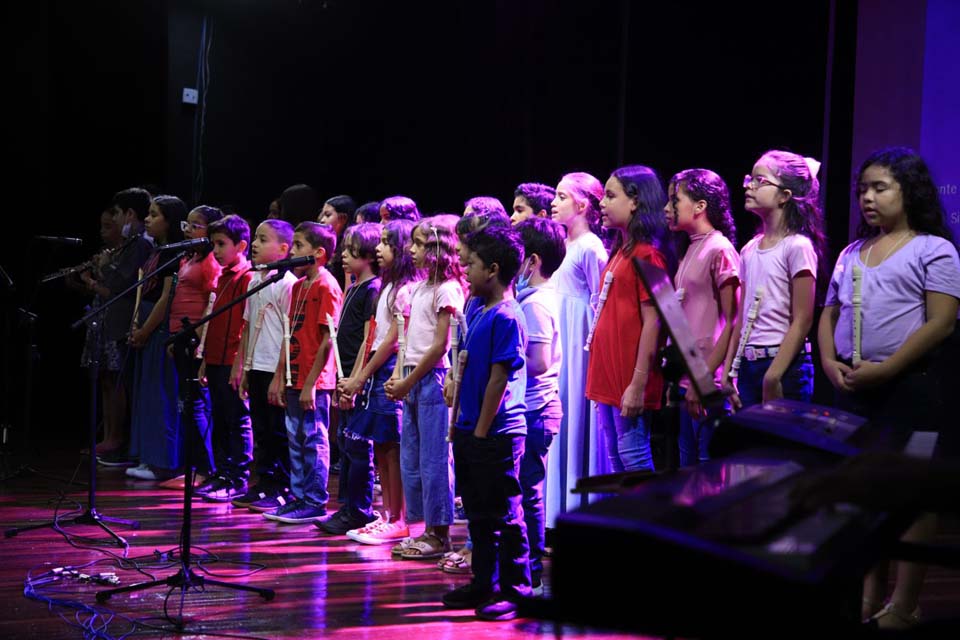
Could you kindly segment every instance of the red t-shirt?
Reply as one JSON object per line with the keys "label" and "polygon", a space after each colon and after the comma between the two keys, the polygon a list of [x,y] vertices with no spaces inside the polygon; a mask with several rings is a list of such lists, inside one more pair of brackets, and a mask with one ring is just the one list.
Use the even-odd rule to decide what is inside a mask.
{"label": "red t-shirt", "polygon": [[202,258],[195,257],[184,260],[179,267],[178,281],[170,308],[170,331],[175,332],[182,330],[182,318],[186,316],[191,322],[195,322],[203,316],[209,303],[209,295],[216,290],[217,282],[221,268],[211,252]]}
{"label": "red t-shirt", "polygon": [[[335,279],[326,269],[320,268],[318,277],[308,288],[304,277],[293,284],[289,314],[291,328],[290,351],[291,375],[294,389],[302,389],[304,380],[308,376],[320,347],[322,338],[329,339],[329,333],[321,335],[321,328],[327,328],[327,314],[335,319],[339,316],[342,300],[342,291]],[[323,390],[334,390],[336,386],[336,368],[332,347],[322,370],[316,381],[316,388]]]}
{"label": "red t-shirt", "polygon": [[[620,407],[623,394],[633,377],[642,326],[640,303],[650,299],[650,295],[637,274],[632,261],[636,256],[661,268],[666,268],[664,256],[650,244],[636,244],[628,256],[619,251],[609,260],[600,279],[602,283],[608,271],[613,270],[613,280],[606,300],[600,312],[590,349],[586,388],[586,396],[594,401],[613,406]],[[655,354],[654,363],[649,372],[644,393],[644,409],[660,409],[663,387],[663,379],[659,364],[659,358]]]}
{"label": "red t-shirt", "polygon": [[[204,354],[205,362],[209,365],[232,365],[241,339],[245,302],[236,305],[210,322],[207,330]],[[252,275],[248,264],[245,260],[243,263],[223,269],[218,282],[214,312],[245,293]]]}

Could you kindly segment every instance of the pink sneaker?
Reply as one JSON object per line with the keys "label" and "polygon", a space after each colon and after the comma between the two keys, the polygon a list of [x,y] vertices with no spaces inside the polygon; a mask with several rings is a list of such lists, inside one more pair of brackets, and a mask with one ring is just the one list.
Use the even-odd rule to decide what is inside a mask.
{"label": "pink sneaker", "polygon": [[368,525],[366,527],[348,532],[347,536],[351,539],[362,544],[375,545],[398,541],[409,537],[409,528],[404,524],[381,521],[373,525]]}

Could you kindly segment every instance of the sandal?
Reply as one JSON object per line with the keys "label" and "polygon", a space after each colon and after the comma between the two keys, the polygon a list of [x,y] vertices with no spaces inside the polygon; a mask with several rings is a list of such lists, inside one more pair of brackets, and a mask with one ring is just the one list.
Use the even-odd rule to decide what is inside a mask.
{"label": "sandal", "polygon": [[403,559],[428,559],[441,557],[446,552],[451,550],[451,544],[449,539],[443,540],[431,533],[425,534],[416,539],[400,554]]}
{"label": "sandal", "polygon": [[919,624],[921,620],[920,610],[917,606],[912,613],[908,614],[890,602],[869,620],[875,624],[878,629],[902,630],[911,628]]}
{"label": "sandal", "polygon": [[471,565],[472,561],[472,552],[469,550],[464,550],[460,553],[454,553],[446,560],[442,569],[444,573],[459,575],[472,575],[472,569]]}
{"label": "sandal", "polygon": [[440,560],[438,561],[437,566],[438,569],[442,570],[448,558],[455,555],[459,555],[458,552],[452,551],[444,553]]}
{"label": "sandal", "polygon": [[404,538],[398,543],[391,548],[391,554],[397,556],[401,556],[407,548],[414,543],[417,539],[411,537]]}

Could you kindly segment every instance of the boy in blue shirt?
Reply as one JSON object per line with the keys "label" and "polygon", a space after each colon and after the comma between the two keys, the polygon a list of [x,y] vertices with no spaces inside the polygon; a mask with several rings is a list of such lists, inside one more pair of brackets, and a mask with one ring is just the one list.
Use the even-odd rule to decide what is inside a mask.
{"label": "boy in blue shirt", "polygon": [[525,357],[526,330],[523,313],[518,303],[507,293],[523,259],[523,250],[518,233],[510,228],[488,227],[467,236],[466,274],[472,295],[484,303],[473,305],[466,321],[467,326],[461,349],[467,353],[459,397],[459,413],[456,418],[453,442],[455,469],[473,543],[473,581],[444,595],[443,604],[450,608],[476,608],[477,617],[488,620],[508,620],[517,616],[517,599],[530,595],[530,576],[526,527],[524,520],[519,472],[526,434],[525,409],[526,380]]}

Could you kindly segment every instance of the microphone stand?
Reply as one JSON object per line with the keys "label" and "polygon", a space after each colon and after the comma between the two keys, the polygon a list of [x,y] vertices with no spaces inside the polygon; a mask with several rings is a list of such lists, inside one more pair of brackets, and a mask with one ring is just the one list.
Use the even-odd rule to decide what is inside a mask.
{"label": "microphone stand", "polygon": [[[176,573],[165,578],[97,592],[96,599],[101,604],[116,594],[137,591],[162,586],[179,588],[183,594],[189,589],[211,585],[237,590],[256,593],[269,602],[276,595],[272,589],[236,584],[210,579],[193,571],[191,567],[191,542],[193,483],[194,470],[192,457],[193,449],[193,429],[186,427],[181,445],[184,468],[183,522],[179,539],[180,552],[180,567]],[[172,345],[179,379],[179,406],[182,420],[184,409],[195,395],[199,382],[197,378],[198,368],[194,354],[199,343],[197,329],[284,277],[286,270],[281,268],[278,272],[255,287],[194,323],[184,317],[182,330],[168,338],[165,344]],[[183,630],[183,620],[178,621],[178,630]]]}
{"label": "microphone stand", "polygon": [[103,318],[107,309],[136,288],[172,264],[180,260],[187,252],[181,251],[173,258],[165,263],[101,305],[91,310],[70,326],[75,330],[89,321],[88,331],[94,331],[93,351],[89,368],[89,442],[88,501],[86,511],[77,517],[64,521],[55,520],[50,522],[8,529],[4,533],[5,538],[13,537],[23,531],[66,525],[91,525],[98,526],[106,532],[117,546],[126,547],[126,541],[109,527],[106,523],[128,526],[136,530],[141,527],[138,521],[109,517],[99,513],[96,507],[96,485],[97,463],[95,452],[97,431],[97,400],[99,392],[99,361],[101,348]]}

